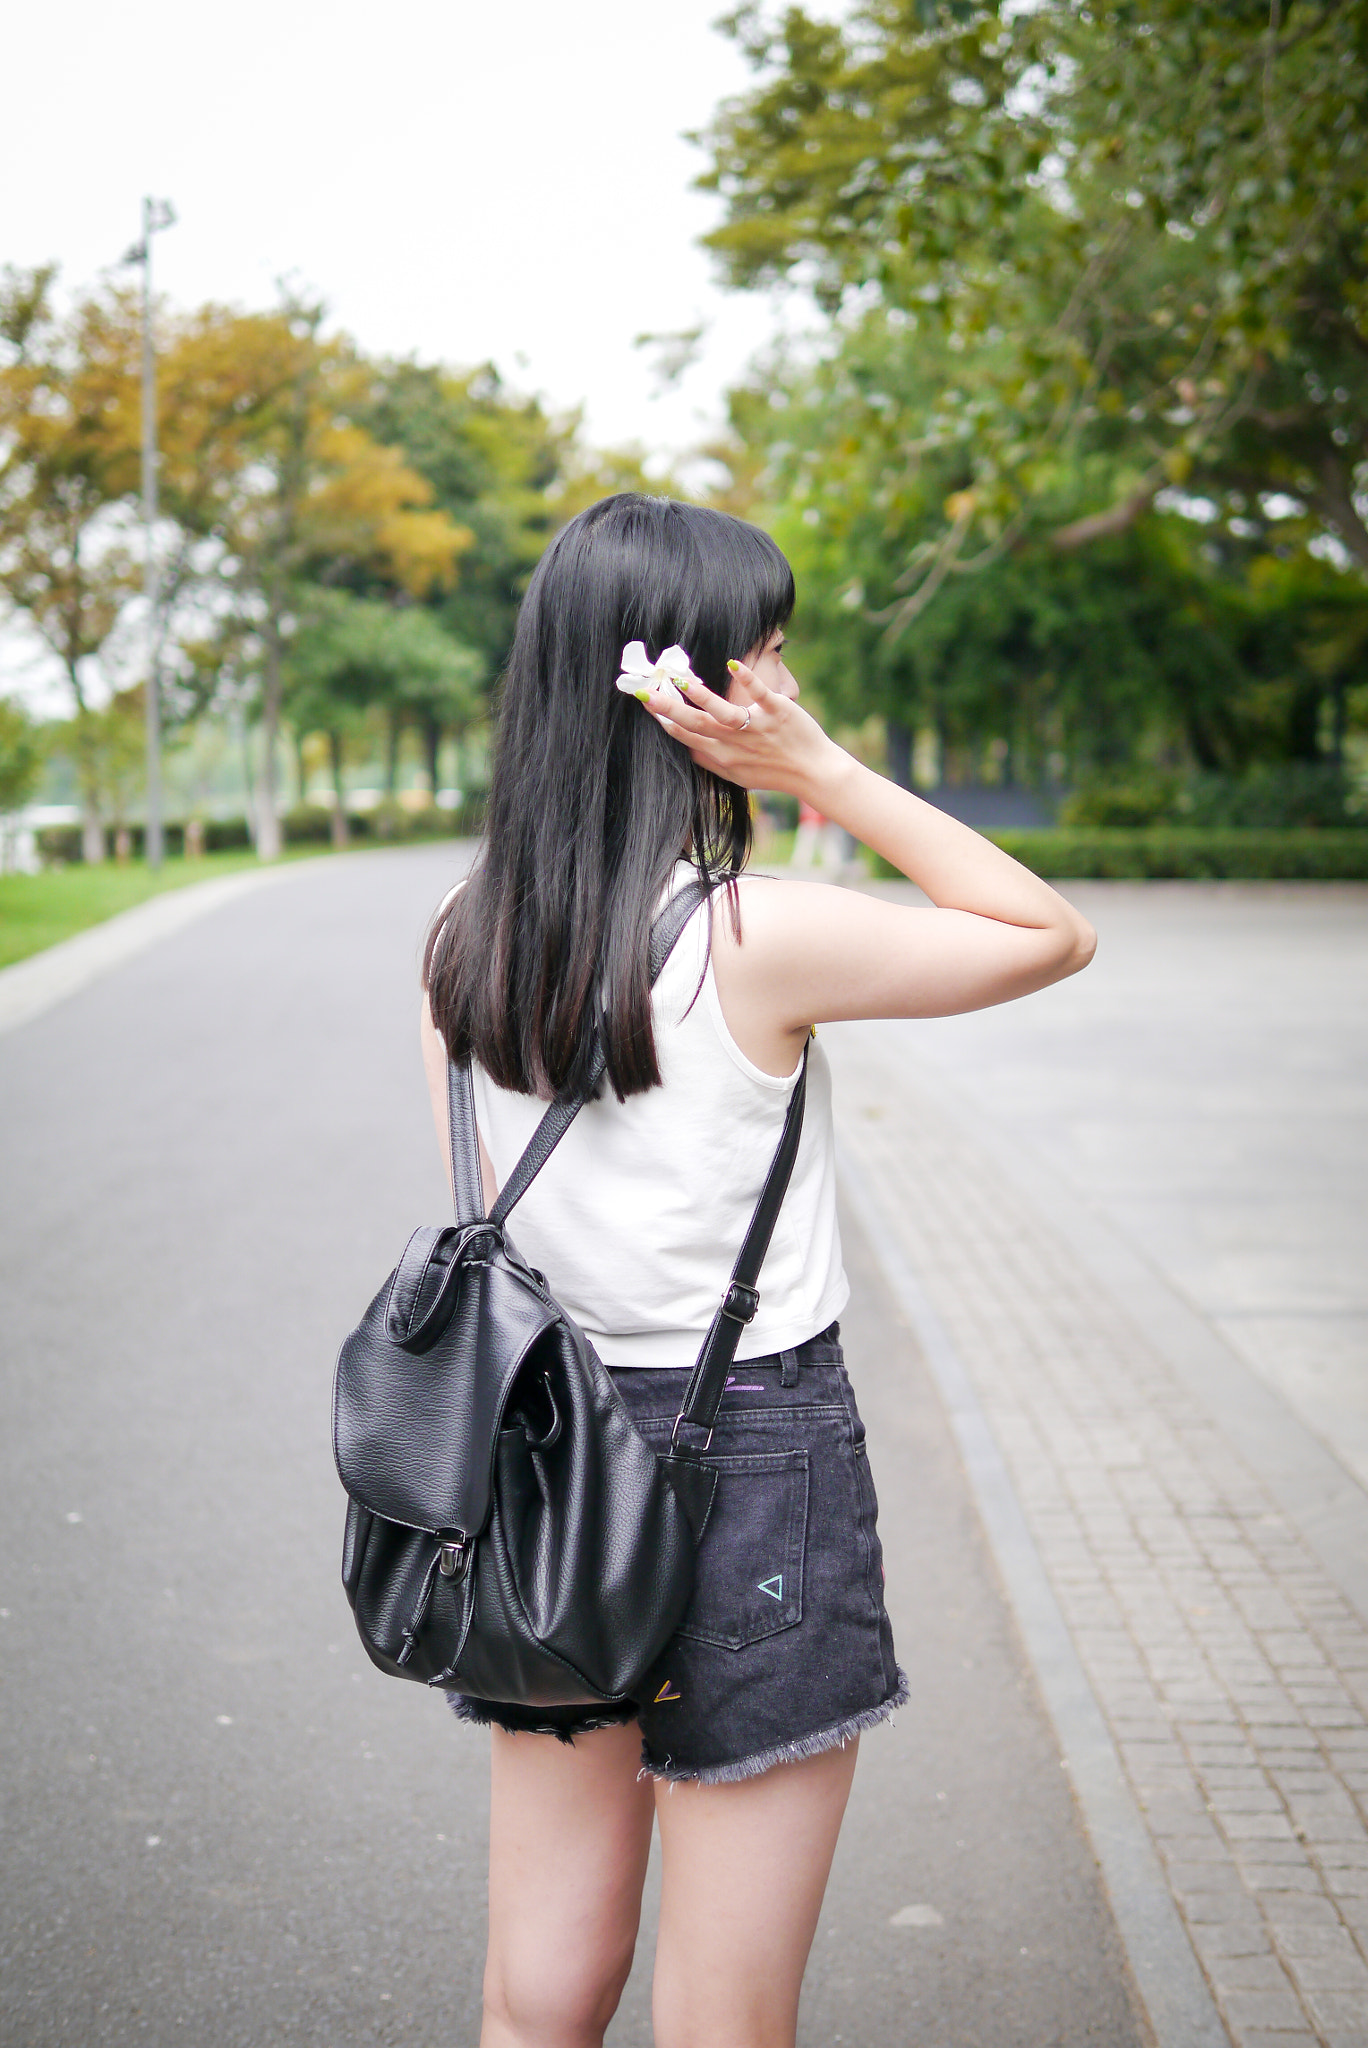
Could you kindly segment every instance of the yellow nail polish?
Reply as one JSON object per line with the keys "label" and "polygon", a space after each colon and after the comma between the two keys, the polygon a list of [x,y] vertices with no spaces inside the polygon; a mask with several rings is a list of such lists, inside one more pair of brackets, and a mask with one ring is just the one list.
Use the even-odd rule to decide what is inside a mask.
{"label": "yellow nail polish", "polygon": [[736,675],[739,671],[741,665],[737,660],[729,659],[726,664],[728,669],[731,674]]}

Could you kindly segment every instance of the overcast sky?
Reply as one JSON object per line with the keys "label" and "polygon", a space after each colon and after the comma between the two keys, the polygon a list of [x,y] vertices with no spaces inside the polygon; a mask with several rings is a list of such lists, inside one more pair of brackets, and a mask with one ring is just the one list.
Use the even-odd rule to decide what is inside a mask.
{"label": "overcast sky", "polygon": [[[156,284],[182,309],[210,299],[252,308],[271,304],[282,276],[319,295],[365,349],[468,365],[492,358],[514,386],[541,392],[555,409],[584,404],[588,435],[602,446],[637,441],[658,456],[679,456],[720,423],[722,394],[772,332],[776,309],[758,296],[721,293],[697,239],[718,217],[717,202],[689,189],[706,159],[682,139],[750,76],[734,46],[711,27],[725,0],[591,0],[574,7],[543,0],[400,0],[386,8],[341,0],[244,0],[210,8],[163,0],[70,0],[59,10],[11,7],[4,23],[7,88],[0,134],[0,264],[59,263],[67,286],[90,285],[137,237],[142,195],[168,196],[180,218],[155,244]],[[22,632],[0,628],[0,684],[55,712],[66,696]],[[665,394],[637,334],[686,328],[704,322],[703,358]]]}
{"label": "overcast sky", "polygon": [[[763,300],[720,293],[696,238],[717,218],[716,202],[689,189],[704,157],[681,139],[749,76],[734,46],[710,26],[723,0],[591,0],[574,7],[542,0],[402,0],[386,8],[340,0],[247,0],[210,8],[162,0],[71,0],[56,13],[34,6],[8,10],[5,37],[9,87],[0,139],[0,263],[58,261],[69,284],[88,283],[134,240],[144,192],[170,197],[180,222],[156,242],[157,283],[182,307],[209,299],[264,306],[283,275],[323,295],[336,319],[368,349],[469,363],[492,357],[508,377],[564,406],[584,401],[593,438],[675,451],[697,441],[718,415],[719,394],[767,335],[773,313]],[[676,392],[657,398],[650,357],[631,345],[637,333],[686,327],[706,321],[705,357]]]}

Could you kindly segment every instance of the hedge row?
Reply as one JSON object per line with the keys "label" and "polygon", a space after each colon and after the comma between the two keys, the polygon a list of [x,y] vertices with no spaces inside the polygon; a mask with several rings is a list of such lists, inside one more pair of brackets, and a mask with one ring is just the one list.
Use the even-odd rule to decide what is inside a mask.
{"label": "hedge row", "polygon": [[[362,844],[401,843],[476,835],[484,826],[484,799],[476,796],[452,812],[431,806],[420,812],[408,812],[398,806],[384,806],[364,812],[348,813],[348,839]],[[334,817],[330,806],[298,806],[282,815],[281,824],[285,844],[330,844]],[[77,824],[43,827],[36,834],[39,853],[45,862],[77,863],[82,859],[82,828]],[[247,849],[252,844],[247,820],[243,817],[203,821],[203,845],[205,853]],[[167,853],[177,857],[184,853],[185,828],[182,822],[167,823],[164,835]],[[144,848],[144,827],[137,823],[129,828],[133,855],[140,859]],[[112,849],[113,831],[108,830],[105,837]]]}
{"label": "hedge row", "polygon": [[[1207,830],[1161,827],[1144,830],[1029,830],[992,832],[993,841],[1041,877],[1052,880],[1104,879],[1127,880],[1162,879],[1368,881],[1368,832],[1357,830]],[[891,865],[875,856],[875,872],[887,876],[898,874]]]}

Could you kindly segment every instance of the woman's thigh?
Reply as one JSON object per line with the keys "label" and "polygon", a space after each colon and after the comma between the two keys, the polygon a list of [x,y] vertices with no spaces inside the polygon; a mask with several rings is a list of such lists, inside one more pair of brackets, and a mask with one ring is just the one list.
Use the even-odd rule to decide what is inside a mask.
{"label": "woman's thigh", "polygon": [[578,1735],[572,1747],[549,1735],[491,1730],[491,1799],[488,1961],[486,1975],[485,2048],[524,2040],[571,2044],[595,2039],[611,2016],[632,1961],[653,1822],[653,1789],[639,1781],[641,1732],[635,1723]]}
{"label": "woman's thigh", "polygon": [[782,1764],[752,1779],[719,1785],[659,1783],[655,1789],[662,1846],[663,1888],[654,1995],[656,2048],[793,2048],[801,1983],[853,1778],[858,1742],[798,1762]]}

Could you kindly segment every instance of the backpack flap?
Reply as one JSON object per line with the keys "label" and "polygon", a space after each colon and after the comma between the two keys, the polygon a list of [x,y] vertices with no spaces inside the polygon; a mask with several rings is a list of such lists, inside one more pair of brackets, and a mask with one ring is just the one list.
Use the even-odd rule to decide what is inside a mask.
{"label": "backpack flap", "polygon": [[384,1520],[417,1529],[478,1535],[489,1520],[496,1439],[514,1383],[533,1345],[560,1321],[557,1312],[503,1253],[496,1232],[483,1228],[416,1231],[396,1269],[340,1349],[334,1385],[333,1448],[341,1480],[351,1498]]}

